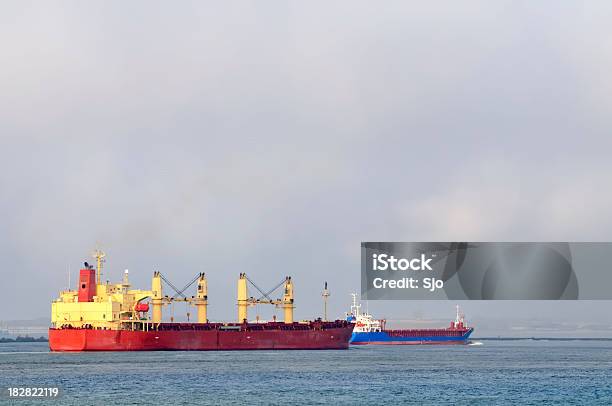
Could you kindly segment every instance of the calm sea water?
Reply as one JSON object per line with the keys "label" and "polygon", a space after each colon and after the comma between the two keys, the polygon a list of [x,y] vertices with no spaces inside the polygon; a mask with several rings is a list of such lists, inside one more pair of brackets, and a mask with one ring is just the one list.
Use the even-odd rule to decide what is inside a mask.
{"label": "calm sea water", "polygon": [[[8,386],[60,386],[63,391],[61,398],[52,400],[17,400],[11,404],[122,405],[148,403],[167,404],[297,404],[428,404],[435,403],[462,404],[612,404],[612,342],[565,341],[561,342],[529,341],[505,342],[485,340],[481,346],[356,347],[346,351],[161,352],[101,353],[49,353],[46,343],[0,344],[0,385],[5,391]],[[5,396],[0,402],[9,403]]]}

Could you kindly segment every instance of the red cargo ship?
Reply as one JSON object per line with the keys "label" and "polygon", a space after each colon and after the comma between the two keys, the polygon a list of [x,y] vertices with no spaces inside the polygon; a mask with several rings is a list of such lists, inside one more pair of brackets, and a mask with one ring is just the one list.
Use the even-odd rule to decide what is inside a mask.
{"label": "red cargo ship", "polygon": [[[204,274],[199,274],[183,289],[177,289],[159,272],[154,272],[151,290],[131,290],[126,269],[122,283],[116,284],[100,284],[100,271],[105,255],[99,251],[95,253],[97,260],[97,270],[88,264],[80,271],[78,289],[61,292],[60,297],[52,303],[52,326],[49,330],[49,344],[51,351],[132,351],[173,350],[298,350],[347,349],[354,324],[343,320],[329,321],[318,320],[299,322],[293,322],[293,281],[287,276],[277,287],[266,293],[260,289],[243,273],[239,275],[238,287],[238,323],[211,323],[207,318],[207,281]],[[162,307],[178,301],[187,303],[197,308],[197,322],[180,323],[162,322]],[[285,321],[259,322],[247,322],[247,308],[256,304],[271,304],[283,309]],[[258,299],[248,296],[247,280],[263,295]],[[162,295],[162,280],[177,293],[172,297]],[[270,299],[271,292],[284,285],[283,299]],[[197,280],[197,294],[188,298],[183,293]],[[151,318],[148,311],[152,306]]]}
{"label": "red cargo ship", "polygon": [[347,349],[354,324],[343,321],[327,322],[315,321],[306,323],[294,323],[290,325],[280,322],[237,324],[208,323],[201,325],[197,323],[161,323],[155,331],[103,330],[88,328],[65,328],[61,329],[51,328],[49,332],[49,343],[51,351],[134,351],[143,350],[147,351],[158,350],[280,350],[303,349],[317,350],[322,349]]}

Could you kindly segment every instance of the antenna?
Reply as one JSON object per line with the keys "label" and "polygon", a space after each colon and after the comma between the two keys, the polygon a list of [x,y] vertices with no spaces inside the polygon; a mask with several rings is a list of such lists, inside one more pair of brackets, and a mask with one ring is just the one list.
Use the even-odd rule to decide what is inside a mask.
{"label": "antenna", "polygon": [[97,284],[101,284],[102,265],[105,261],[105,253],[100,250],[97,249],[93,254],[94,259],[96,259],[97,263],[97,267],[96,271],[97,275]]}
{"label": "antenna", "polygon": [[351,293],[352,299],[353,299],[351,309],[351,314],[356,317],[358,317],[360,314],[360,309],[361,305],[358,305],[357,302],[357,294],[355,293]]}
{"label": "antenna", "polygon": [[67,290],[69,291],[71,287],[71,267],[69,263],[68,268],[68,285]]}
{"label": "antenna", "polygon": [[330,291],[329,293],[327,281],[325,281],[324,288],[322,295],[324,302],[324,321],[327,321],[327,306],[328,298],[330,295]]}

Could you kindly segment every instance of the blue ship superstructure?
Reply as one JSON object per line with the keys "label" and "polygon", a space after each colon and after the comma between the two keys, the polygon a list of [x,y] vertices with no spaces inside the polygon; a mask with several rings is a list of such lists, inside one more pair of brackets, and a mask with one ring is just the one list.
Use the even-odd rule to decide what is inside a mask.
{"label": "blue ship superstructure", "polygon": [[421,344],[467,344],[470,336],[475,328],[467,326],[464,315],[459,311],[459,306],[457,306],[456,319],[450,323],[450,327],[435,329],[403,329],[397,330],[385,329],[385,320],[378,320],[368,313],[361,313],[361,305],[357,304],[356,294],[352,294],[353,298],[353,303],[351,307],[350,313],[347,313],[347,320],[356,323],[350,340],[350,344],[355,345],[398,345]]}

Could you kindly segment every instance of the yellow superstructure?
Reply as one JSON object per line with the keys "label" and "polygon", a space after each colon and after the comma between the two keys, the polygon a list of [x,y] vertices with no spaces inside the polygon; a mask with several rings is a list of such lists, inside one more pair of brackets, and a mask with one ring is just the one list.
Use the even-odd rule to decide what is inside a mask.
{"label": "yellow superstructure", "polygon": [[[198,322],[207,323],[207,282],[204,274],[200,274],[198,280],[198,292],[196,297],[171,298],[163,295],[160,272],[154,272],[150,290],[131,289],[126,269],[122,283],[112,284],[99,282],[104,255],[101,251],[96,251],[95,256],[97,263],[95,283],[95,293],[90,301],[79,301],[79,289],[62,291],[59,297],[52,302],[52,325],[56,328],[78,328],[87,327],[107,329],[121,329],[123,324],[138,324],[141,329],[146,324],[156,324],[162,322],[162,307],[174,301],[183,301],[195,305],[198,310]],[[148,306],[142,302],[146,299],[150,299],[152,310],[152,319],[148,319]]]}
{"label": "yellow superstructure", "polygon": [[152,296],[152,291],[129,289],[130,285],[124,280],[121,284],[96,284],[96,294],[91,302],[78,302],[78,290],[69,290],[61,292],[60,297],[52,303],[52,323],[54,327],[81,327],[88,325],[96,328],[119,329],[121,322],[138,321],[138,313],[135,309],[137,304],[143,300]]}

